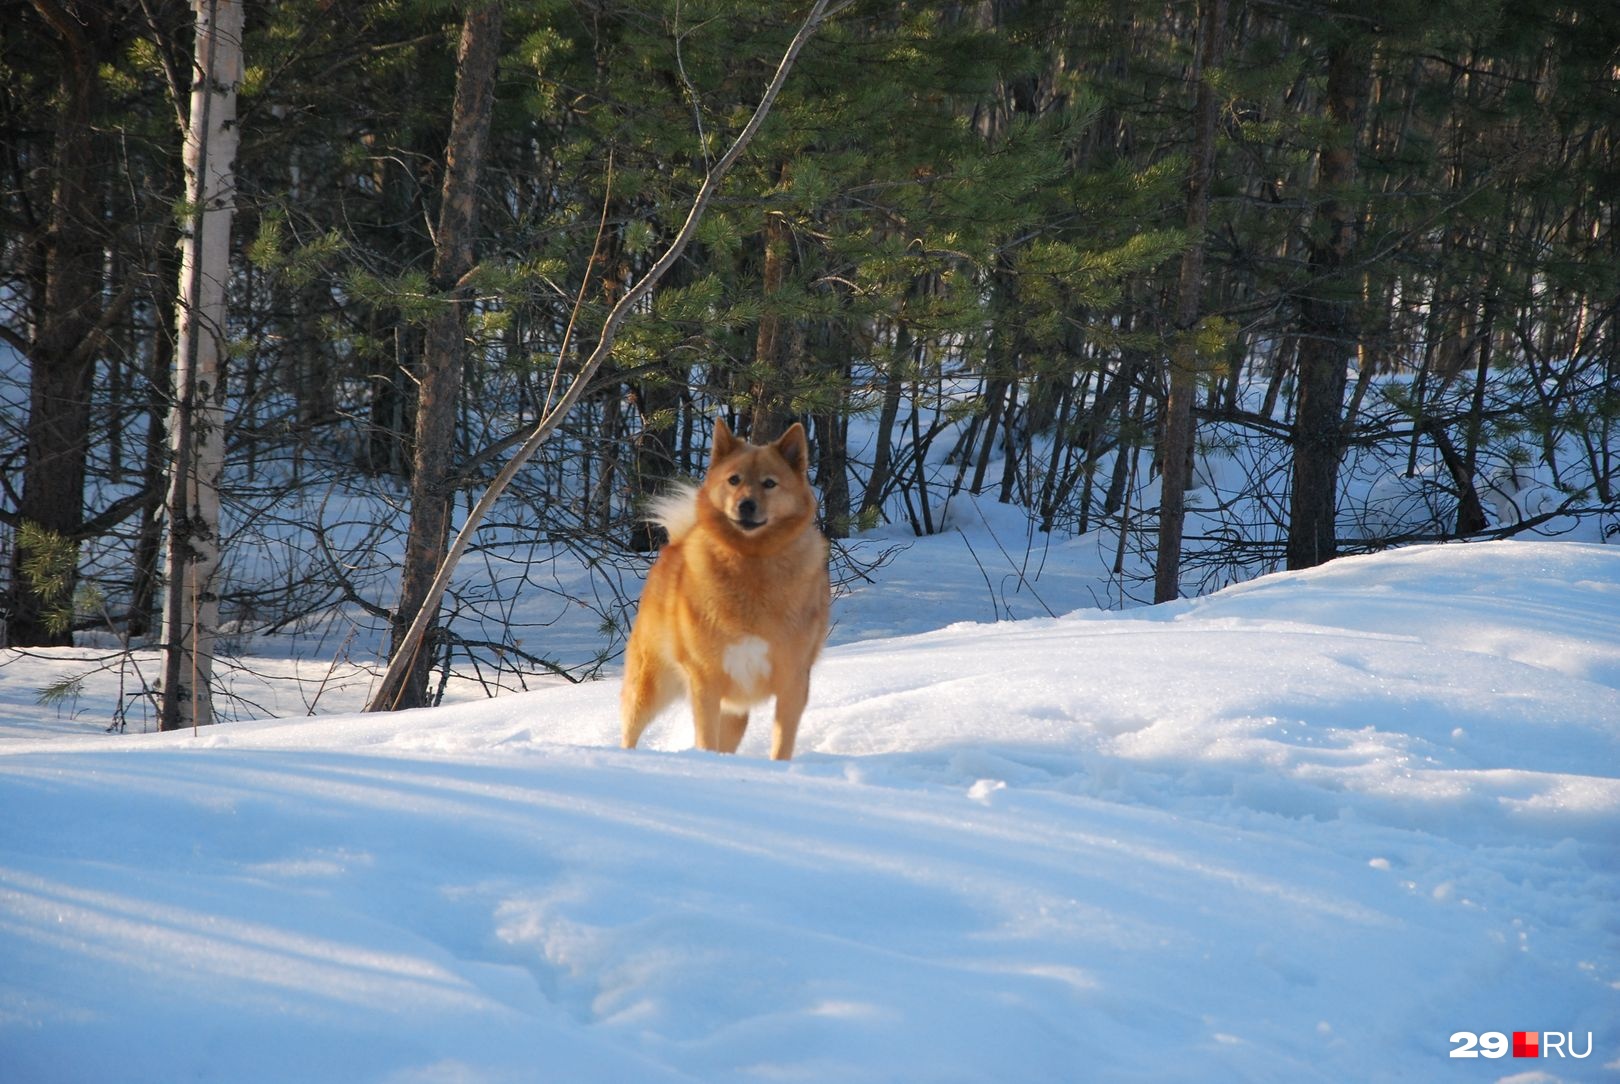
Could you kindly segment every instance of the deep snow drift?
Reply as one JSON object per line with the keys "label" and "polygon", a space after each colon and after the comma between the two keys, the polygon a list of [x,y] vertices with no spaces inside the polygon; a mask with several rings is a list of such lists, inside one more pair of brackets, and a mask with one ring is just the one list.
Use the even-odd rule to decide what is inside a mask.
{"label": "deep snow drift", "polygon": [[[220,725],[198,736],[116,735],[55,723],[0,743],[0,1078],[22,1081],[821,1081],[1620,1080],[1620,549],[1528,542],[1415,548],[1257,580],[1205,598],[1152,609],[980,624],[832,647],[819,670],[794,763],[767,763],[762,720],[735,759],[691,752],[689,719],[663,718],[635,754],[616,750],[615,680],[391,716],[335,716]],[[1571,1031],[1584,1059],[1451,1059],[1454,1032]],[[34,694],[39,660],[0,671],[0,698],[16,718]],[[849,602],[906,623],[909,594],[880,587]]]}

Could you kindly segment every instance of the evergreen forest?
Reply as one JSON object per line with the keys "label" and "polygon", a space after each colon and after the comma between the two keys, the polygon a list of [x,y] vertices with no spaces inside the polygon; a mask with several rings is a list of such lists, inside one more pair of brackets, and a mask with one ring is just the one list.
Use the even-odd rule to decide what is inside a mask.
{"label": "evergreen forest", "polygon": [[[713,418],[761,441],[803,422],[838,580],[870,575],[882,552],[855,541],[948,531],[953,501],[996,502],[1019,510],[1029,545],[1103,532],[1121,578],[1107,605],[1148,604],[1402,543],[1549,533],[1596,542],[1620,538],[1620,4],[1599,0],[658,0],[0,0],[0,516],[5,646],[176,647],[185,625],[213,625],[222,660],[269,636],[307,636],[387,654],[425,606],[431,630],[393,707],[433,702],[447,672],[593,674],[621,650],[637,576],[660,540],[638,517],[652,493],[703,470]],[[441,603],[425,587],[471,507],[567,390],[574,394],[479,527]],[[600,646],[587,657],[562,658],[523,616],[542,595],[600,614]],[[209,171],[225,174],[217,266],[203,261]],[[213,487],[218,508],[187,504],[186,471]],[[191,141],[217,98],[218,151]],[[191,439],[215,449],[212,475],[189,458]],[[179,661],[149,687],[186,683]]]}

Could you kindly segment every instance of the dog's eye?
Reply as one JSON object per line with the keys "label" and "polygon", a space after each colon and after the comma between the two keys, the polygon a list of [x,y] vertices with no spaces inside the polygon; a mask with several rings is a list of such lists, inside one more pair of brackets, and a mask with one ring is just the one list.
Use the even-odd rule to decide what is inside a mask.
{"label": "dog's eye", "polygon": [[768,489],[775,488],[778,484],[776,480],[772,478],[766,478],[762,484],[763,488]]}
{"label": "dog's eye", "polygon": [[728,484],[734,487],[740,485],[741,481],[740,475],[734,474],[728,478]]}

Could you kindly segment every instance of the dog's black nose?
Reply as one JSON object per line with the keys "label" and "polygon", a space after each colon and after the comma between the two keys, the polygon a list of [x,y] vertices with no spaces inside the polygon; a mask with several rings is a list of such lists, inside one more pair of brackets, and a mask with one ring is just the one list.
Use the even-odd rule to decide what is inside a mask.
{"label": "dog's black nose", "polygon": [[751,499],[746,499],[738,503],[738,517],[747,520],[752,520],[755,516],[757,509],[757,504],[755,500]]}

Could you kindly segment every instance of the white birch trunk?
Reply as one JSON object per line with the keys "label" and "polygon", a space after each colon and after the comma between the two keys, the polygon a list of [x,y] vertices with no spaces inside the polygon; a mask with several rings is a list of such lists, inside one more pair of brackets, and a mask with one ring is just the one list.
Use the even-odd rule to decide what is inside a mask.
{"label": "white birch trunk", "polygon": [[184,150],[188,228],[183,232],[174,385],[176,400],[170,418],[171,474],[169,550],[166,565],[172,583],[169,604],[165,606],[163,640],[169,651],[165,674],[165,729],[203,725],[213,722],[210,688],[219,605],[214,581],[219,562],[219,493],[224,457],[223,430],[224,381],[222,364],[227,342],[226,289],[230,271],[230,234],[234,203],[234,161],[237,153],[236,92],[242,77],[243,8],[240,0],[192,0],[196,16],[194,76]]}

